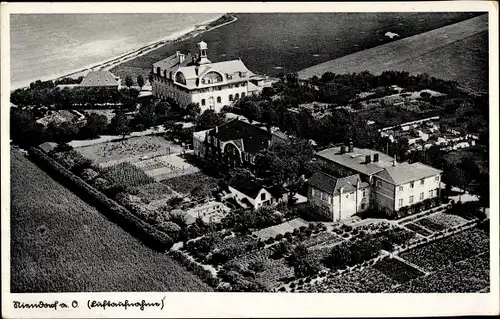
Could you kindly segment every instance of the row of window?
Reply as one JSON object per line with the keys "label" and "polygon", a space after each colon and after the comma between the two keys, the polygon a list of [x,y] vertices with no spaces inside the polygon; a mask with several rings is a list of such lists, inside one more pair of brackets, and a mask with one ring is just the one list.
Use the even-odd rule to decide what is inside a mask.
{"label": "row of window", "polygon": [[[436,195],[438,191],[436,190],[430,190],[428,193],[428,198],[432,198]],[[409,197],[408,204],[410,205],[414,203],[414,196],[412,195],[410,196]],[[398,201],[398,203],[399,207],[403,206],[404,202],[404,199],[402,198],[401,197]],[[419,195],[419,201],[425,200],[424,199],[424,192],[421,192]]]}
{"label": "row of window", "polygon": [[[238,93],[237,93],[233,96],[231,93],[229,96],[229,101],[232,101],[240,99],[240,94]],[[216,103],[220,104],[221,102],[222,104],[221,98],[219,95],[216,99]],[[201,101],[201,105],[204,106],[206,105],[206,99],[202,99]],[[209,104],[214,104],[213,99],[213,97],[209,98]],[[241,98],[243,98],[246,96],[245,92],[241,92]]]}
{"label": "row of window", "polygon": [[[333,202],[332,196],[329,194],[316,189],[312,188],[312,196],[315,197],[319,198],[324,201],[331,203]],[[349,199],[350,196],[352,200],[356,199],[354,191],[345,195],[346,200],[350,200]],[[366,198],[367,192],[366,194],[366,190],[363,190],[362,194],[362,198]]]}

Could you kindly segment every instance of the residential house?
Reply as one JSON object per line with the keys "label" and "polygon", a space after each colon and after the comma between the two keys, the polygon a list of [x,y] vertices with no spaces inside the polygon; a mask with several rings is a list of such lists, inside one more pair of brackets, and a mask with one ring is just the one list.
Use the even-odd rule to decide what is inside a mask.
{"label": "residential house", "polygon": [[229,191],[233,196],[233,198],[243,206],[246,207],[257,209],[263,206],[275,205],[281,202],[286,202],[287,198],[287,194],[286,190],[279,191],[277,188],[265,188],[259,183],[249,178],[241,177],[241,176],[235,178],[226,184]]}
{"label": "residential house", "polygon": [[318,212],[333,221],[339,221],[347,218],[364,211],[370,207],[370,186],[367,182],[362,182],[358,173],[350,176],[337,178],[324,172],[318,171],[307,181],[308,187],[308,198],[311,205],[317,208]]}

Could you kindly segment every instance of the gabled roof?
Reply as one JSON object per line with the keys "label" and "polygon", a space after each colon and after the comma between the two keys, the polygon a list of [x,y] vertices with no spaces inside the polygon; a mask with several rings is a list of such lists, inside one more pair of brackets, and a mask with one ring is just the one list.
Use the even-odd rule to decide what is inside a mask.
{"label": "gabled roof", "polygon": [[[348,168],[357,172],[367,175],[372,175],[383,170],[384,167],[392,166],[393,158],[383,153],[368,149],[354,147],[352,152],[341,153],[341,147],[333,147],[317,152],[316,156],[327,160]],[[379,159],[377,163],[373,161],[373,154],[379,154]],[[371,155],[371,162],[366,164],[366,156]]]}
{"label": "gabled roof", "polygon": [[311,186],[327,193],[336,195],[342,193],[346,193],[351,192],[356,190],[356,186],[359,181],[359,188],[364,188],[369,186],[369,184],[361,181],[360,176],[357,174],[351,175],[346,177],[338,178],[323,172],[319,171],[314,174],[307,182]]}
{"label": "gabled roof", "polygon": [[228,183],[228,185],[246,195],[251,198],[255,198],[258,194],[263,188],[263,186],[258,183],[257,182],[245,177],[241,176],[235,176],[235,177],[231,179]]}
{"label": "gabled roof", "polygon": [[89,72],[83,80],[80,86],[85,87],[92,87],[113,86],[119,86],[119,84],[115,78],[115,77],[111,72],[104,70],[101,70],[97,71],[93,71]]}
{"label": "gabled roof", "polygon": [[375,175],[379,177],[392,183],[396,185],[400,185],[419,180],[423,178],[431,177],[441,173],[442,171],[418,162],[411,164],[405,162],[399,163],[395,166],[388,167]]}
{"label": "gabled roof", "polygon": [[217,130],[213,129],[209,131],[209,135],[215,137],[221,141],[231,141],[243,139],[244,146],[244,151],[248,153],[256,153],[268,147],[268,143],[271,139],[269,132],[246,122],[234,119],[218,127]]}

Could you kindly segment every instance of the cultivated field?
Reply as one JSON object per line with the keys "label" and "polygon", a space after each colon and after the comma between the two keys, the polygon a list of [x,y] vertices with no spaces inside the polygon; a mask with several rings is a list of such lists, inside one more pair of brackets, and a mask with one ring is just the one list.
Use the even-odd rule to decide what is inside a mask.
{"label": "cultivated field", "polygon": [[192,174],[188,174],[164,180],[161,182],[176,191],[183,194],[188,194],[196,188],[200,187],[204,189],[202,192],[209,193],[213,189],[217,187],[219,179],[209,176],[200,171]]}
{"label": "cultivated field", "polygon": [[76,150],[86,157],[103,166],[108,166],[115,165],[122,162],[137,162],[143,157],[147,157],[149,158],[163,155],[179,153],[183,151],[182,147],[174,144],[171,142],[160,136],[142,136],[140,137],[134,137],[124,140],[114,141],[76,148],[78,149]]}
{"label": "cultivated field", "polygon": [[427,73],[438,78],[457,81],[466,86],[482,91],[487,91],[488,65],[487,43],[488,15],[483,15],[468,20],[375,47],[307,68],[298,72],[300,78],[309,78],[315,75],[319,77],[324,73],[328,71],[339,74],[367,71],[378,74],[386,70],[403,70],[412,73]]}
{"label": "cultivated field", "polygon": [[148,176],[152,177],[155,181],[159,181],[184,175],[189,174],[195,173],[199,171],[199,169],[189,163],[184,159],[176,154],[167,155],[156,157],[152,159],[135,162],[134,165],[142,169]]}
{"label": "cultivated field", "polygon": [[185,270],[166,255],[152,251],[72,193],[52,179],[44,172],[16,151],[11,151],[11,292],[17,293],[38,292],[88,292],[111,291],[212,291],[209,287],[195,276]]}

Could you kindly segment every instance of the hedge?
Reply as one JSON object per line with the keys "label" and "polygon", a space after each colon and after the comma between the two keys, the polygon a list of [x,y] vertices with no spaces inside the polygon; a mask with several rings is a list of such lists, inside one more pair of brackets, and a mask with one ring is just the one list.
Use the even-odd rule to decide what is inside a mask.
{"label": "hedge", "polygon": [[173,244],[172,238],[166,234],[157,230],[147,223],[134,215],[128,210],[93,187],[74,174],[56,161],[37,148],[31,147],[28,151],[31,159],[37,164],[46,170],[51,173],[56,173],[53,177],[57,178],[63,183],[73,190],[83,199],[100,210],[107,218],[111,220],[136,237],[149,247],[155,250],[163,252],[171,248]]}
{"label": "hedge", "polygon": [[193,273],[199,277],[203,281],[213,288],[217,288],[219,284],[219,279],[212,274],[209,270],[207,270],[197,263],[193,261],[186,256],[181,252],[173,250],[169,252],[169,255],[183,266],[189,271]]}

